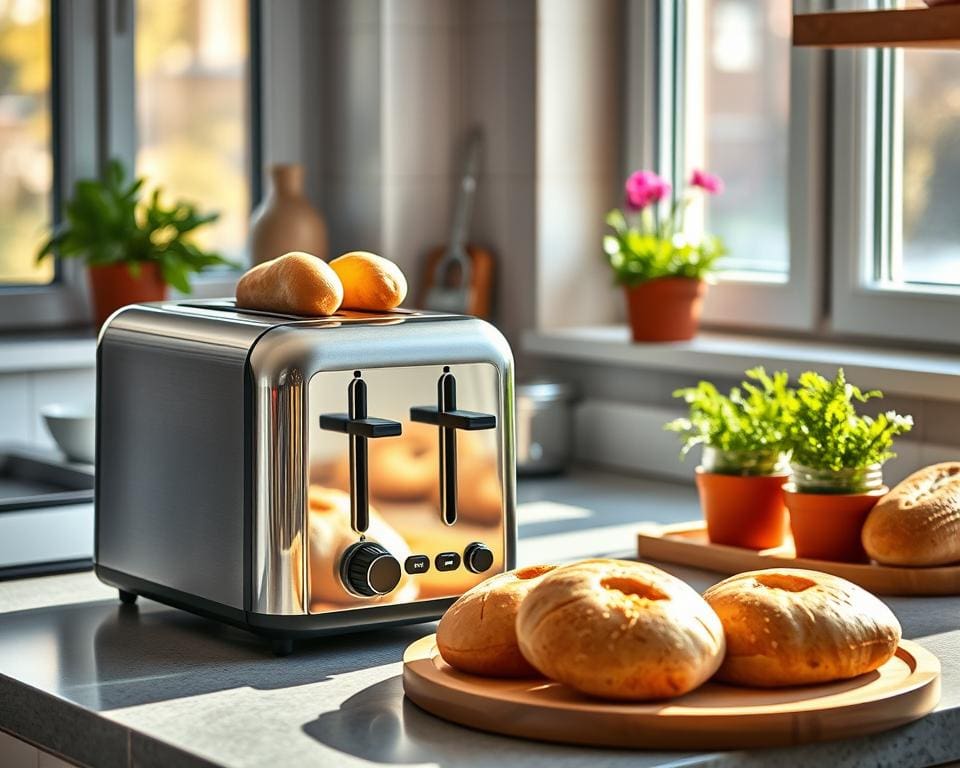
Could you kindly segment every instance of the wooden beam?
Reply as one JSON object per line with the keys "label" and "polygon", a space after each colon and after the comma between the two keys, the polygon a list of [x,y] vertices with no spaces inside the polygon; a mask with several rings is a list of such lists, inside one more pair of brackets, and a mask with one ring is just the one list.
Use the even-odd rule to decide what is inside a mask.
{"label": "wooden beam", "polygon": [[883,47],[902,47],[944,49],[960,49],[960,5],[949,5],[932,8],[805,14],[795,15],[793,21],[793,42],[794,46],[836,48]]}

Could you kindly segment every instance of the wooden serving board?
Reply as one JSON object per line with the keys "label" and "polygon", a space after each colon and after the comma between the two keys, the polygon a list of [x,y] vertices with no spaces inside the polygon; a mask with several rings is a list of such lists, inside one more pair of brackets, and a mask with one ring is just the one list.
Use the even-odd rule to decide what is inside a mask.
{"label": "wooden serving board", "polygon": [[940,697],[940,663],[934,655],[912,642],[902,641],[895,656],[880,669],[853,679],[830,684],[770,690],[742,688],[709,682],[687,695],[667,701],[632,703],[609,702],[585,697],[557,683],[544,680],[508,680],[484,678],[458,672],[441,660],[433,634],[411,644],[404,653],[403,691],[416,705],[441,718],[485,731],[538,740],[596,746],[653,749],[730,749],[784,746],[869,734],[899,726],[922,717],[935,707]]}
{"label": "wooden serving board", "polygon": [[828,561],[796,557],[792,541],[789,537],[783,546],[759,551],[711,543],[708,539],[704,521],[645,527],[638,535],[638,554],[641,560],[654,560],[699,568],[725,574],[779,567],[805,568],[833,574],[853,582],[876,594],[887,595],[960,595],[960,565],[929,567],[901,567]]}

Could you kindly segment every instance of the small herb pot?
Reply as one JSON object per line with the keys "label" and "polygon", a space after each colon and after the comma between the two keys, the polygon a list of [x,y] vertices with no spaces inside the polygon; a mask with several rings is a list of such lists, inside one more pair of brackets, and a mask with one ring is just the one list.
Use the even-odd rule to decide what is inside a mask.
{"label": "small herb pot", "polygon": [[139,266],[139,273],[134,277],[126,263],[95,266],[89,267],[88,273],[94,308],[94,319],[98,329],[118,309],[128,304],[161,301],[166,297],[166,285],[158,264],[154,262],[141,262]]}
{"label": "small herb pot", "polygon": [[708,286],[704,280],[687,277],[661,277],[646,281],[625,289],[632,335],[634,342],[656,342],[690,340],[697,334],[703,300]]}
{"label": "small herb pot", "polygon": [[786,525],[786,513],[782,489],[789,477],[777,454],[726,452],[705,446],[701,466],[696,469],[696,482],[707,527],[708,538],[713,543],[759,550],[777,547],[783,543]]}
{"label": "small herb pot", "polygon": [[882,471],[879,464],[863,468],[836,470],[817,470],[794,464],[793,468],[793,480],[784,487],[785,502],[790,514],[790,524],[798,557],[845,562],[869,562],[861,542],[861,531],[867,516],[879,499],[889,491],[882,481]]}

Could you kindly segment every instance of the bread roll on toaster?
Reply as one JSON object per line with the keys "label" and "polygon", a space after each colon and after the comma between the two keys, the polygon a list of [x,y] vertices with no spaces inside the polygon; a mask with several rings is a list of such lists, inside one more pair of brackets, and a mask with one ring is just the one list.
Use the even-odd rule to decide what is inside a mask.
{"label": "bread roll on toaster", "polygon": [[862,530],[862,542],[865,550],[871,558],[881,564],[900,566],[938,566],[960,561],[960,462],[947,462],[930,466],[913,473],[881,498],[869,514]]}
{"label": "bread roll on toaster", "polygon": [[727,654],[717,674],[719,680],[752,687],[776,687],[812,684],[853,677],[872,671],[886,662],[895,652],[901,636],[900,624],[886,605],[864,589],[839,577],[811,570],[780,568],[741,573],[724,580],[705,591],[704,597],[719,617],[726,636]]}
{"label": "bread roll on toaster", "polygon": [[292,252],[253,267],[240,278],[236,290],[237,307],[272,312],[309,316],[327,316],[335,314],[343,300],[343,287],[337,274],[321,259],[303,252]]}
{"label": "bread roll on toaster", "polygon": [[522,601],[517,620],[517,636],[522,655],[545,676],[581,692],[603,698],[630,700],[657,699],[679,696],[699,686],[715,673],[723,658],[725,645],[723,628],[717,615],[691,587],[670,574],[648,564],[614,560],[589,560],[558,568],[546,575]]}
{"label": "bread roll on toaster", "polygon": [[539,565],[522,568],[493,576],[467,591],[449,608],[440,621],[437,632],[437,643],[440,654],[447,663],[462,671],[483,676],[502,677],[537,677],[538,673],[521,654],[517,641],[516,624],[517,613],[526,595],[539,583],[543,576],[554,569],[555,565]]}
{"label": "bread roll on toaster", "polygon": [[383,311],[394,309],[402,303],[407,293],[407,285],[405,277],[400,269],[394,262],[372,253],[361,251],[353,251],[345,254],[331,261],[330,266],[339,277],[343,285],[343,305],[344,309]]}

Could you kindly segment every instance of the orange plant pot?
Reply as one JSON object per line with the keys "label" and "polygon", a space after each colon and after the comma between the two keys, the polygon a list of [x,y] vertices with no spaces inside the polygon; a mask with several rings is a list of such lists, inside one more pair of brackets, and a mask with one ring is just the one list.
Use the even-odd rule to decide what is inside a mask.
{"label": "orange plant pot", "polygon": [[161,301],[166,298],[167,287],[158,264],[151,262],[141,262],[138,277],[132,276],[126,264],[114,264],[89,267],[88,274],[94,308],[95,323],[98,328],[118,309],[129,304],[157,301]]}
{"label": "orange plant pot", "polygon": [[849,494],[831,494],[799,493],[789,485],[783,490],[790,517],[790,524],[798,557],[835,561],[864,563],[870,561],[861,543],[861,531],[866,518],[879,499],[889,491],[886,486],[863,493]]}
{"label": "orange plant pot", "polygon": [[759,550],[780,546],[783,542],[786,528],[786,511],[783,494],[783,487],[790,475],[744,476],[706,472],[699,466],[696,471],[696,482],[707,527],[708,538],[713,543]]}
{"label": "orange plant pot", "polygon": [[654,342],[688,340],[694,337],[698,330],[703,300],[707,287],[705,281],[687,277],[660,277],[625,289],[633,340],[639,342]]}

